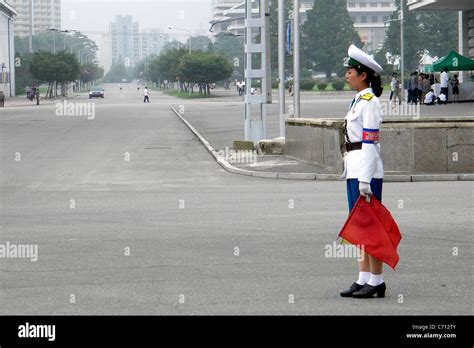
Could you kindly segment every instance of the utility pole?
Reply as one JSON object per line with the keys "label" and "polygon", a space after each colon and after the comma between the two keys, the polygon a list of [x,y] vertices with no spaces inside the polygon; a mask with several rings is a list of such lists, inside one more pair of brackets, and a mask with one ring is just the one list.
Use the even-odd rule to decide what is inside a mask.
{"label": "utility pole", "polygon": [[299,13],[300,5],[300,0],[294,0],[294,9],[293,7],[294,15],[294,69],[294,117],[299,119],[300,115],[300,17]]}
{"label": "utility pole", "polygon": [[278,56],[279,78],[279,137],[285,137],[285,13],[284,0],[279,0],[278,5]]}
{"label": "utility pole", "polygon": [[[269,5],[269,0],[258,0],[258,16],[253,16],[253,0],[245,0],[245,6],[245,82],[245,111],[244,132],[245,140],[256,143],[262,139],[266,139],[267,133],[267,104],[269,100],[268,93],[268,79],[270,79],[268,64],[269,60],[267,56],[271,53],[267,43],[267,37],[269,29],[268,13]],[[252,86],[252,81],[258,78],[261,82],[261,93],[257,94],[251,94]],[[261,64],[260,68],[257,69],[252,66],[252,57],[253,53],[259,55]],[[260,29],[260,43],[254,43],[254,33],[256,29]],[[257,113],[256,117],[252,117],[252,107],[260,109]]]}
{"label": "utility pole", "polygon": [[405,56],[404,53],[404,1],[400,0],[400,6],[401,10],[400,15],[401,16],[400,21],[400,26],[401,46],[401,65],[400,63],[401,71],[401,87],[402,91],[401,95],[402,101],[405,101],[404,77]]}

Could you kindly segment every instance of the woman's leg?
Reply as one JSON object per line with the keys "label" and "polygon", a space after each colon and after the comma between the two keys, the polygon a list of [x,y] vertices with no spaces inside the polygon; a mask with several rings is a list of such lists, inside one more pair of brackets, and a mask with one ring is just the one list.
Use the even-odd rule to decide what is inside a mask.
{"label": "woman's leg", "polygon": [[[383,275],[382,277],[383,269],[383,262],[369,255],[368,259],[370,266],[371,278],[368,283],[373,286],[378,285],[383,282]],[[378,200],[382,203],[382,195],[383,179],[372,179],[371,184],[371,189],[374,196]]]}
{"label": "woman's leg", "polygon": [[[352,210],[355,204],[360,195],[359,187],[359,183],[358,179],[347,179],[347,192],[349,207],[349,211],[353,211]],[[365,272],[369,273],[370,271],[369,255],[363,251],[361,251],[361,257],[358,261],[359,270],[359,278],[357,282],[361,285],[364,285],[368,280],[369,274],[361,274],[360,272]]]}

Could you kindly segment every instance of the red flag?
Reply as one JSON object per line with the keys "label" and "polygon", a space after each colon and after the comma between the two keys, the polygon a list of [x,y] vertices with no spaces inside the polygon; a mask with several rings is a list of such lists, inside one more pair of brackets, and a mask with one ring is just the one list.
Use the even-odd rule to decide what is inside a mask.
{"label": "red flag", "polygon": [[366,253],[387,264],[394,270],[399,260],[399,256],[397,252],[397,247],[401,239],[401,235],[397,225],[389,211],[372,195],[369,203],[366,199],[360,196],[357,201],[350,214],[339,235],[340,237],[354,245],[361,246]]}

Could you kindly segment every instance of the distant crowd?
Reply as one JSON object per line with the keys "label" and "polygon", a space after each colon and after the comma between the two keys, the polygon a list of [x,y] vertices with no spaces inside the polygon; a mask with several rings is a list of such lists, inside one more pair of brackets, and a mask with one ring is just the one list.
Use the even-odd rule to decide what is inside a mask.
{"label": "distant crowd", "polygon": [[[453,74],[453,78],[449,78],[449,72],[448,68],[444,68],[439,77],[439,80],[435,78],[434,74],[419,73],[418,71],[411,73],[407,87],[408,95],[407,104],[413,104],[436,105],[434,104],[446,105],[450,99],[449,92],[449,88],[451,85],[452,98],[452,102],[457,102],[459,97],[459,92],[460,82],[457,74]],[[401,105],[400,94],[400,83],[397,73],[393,73],[391,84],[391,92],[390,99],[394,105],[398,102]],[[440,84],[439,96],[436,96],[434,86],[436,83]]]}

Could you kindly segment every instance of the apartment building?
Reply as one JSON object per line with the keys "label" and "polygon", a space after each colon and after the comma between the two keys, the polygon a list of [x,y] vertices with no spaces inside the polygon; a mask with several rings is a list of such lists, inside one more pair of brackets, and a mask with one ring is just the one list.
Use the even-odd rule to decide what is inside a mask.
{"label": "apartment building", "polygon": [[[388,25],[386,23],[396,9],[396,0],[347,0],[347,8],[349,13],[354,22],[355,29],[357,30],[368,51],[374,51],[383,43]],[[236,35],[244,35],[244,23],[245,9],[243,5],[243,0],[213,0],[212,5],[212,19],[210,23],[214,24],[213,33],[216,34],[224,32]],[[313,8],[314,0],[301,0],[300,14],[302,19],[302,24],[306,19],[306,12]]]}
{"label": "apartment building", "polygon": [[18,14],[15,23],[15,34],[21,36],[33,35],[37,32],[52,28],[59,29],[61,28],[61,0],[8,0],[7,3],[13,7]]}

